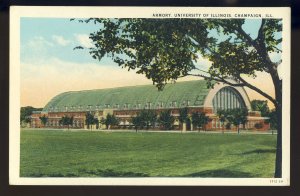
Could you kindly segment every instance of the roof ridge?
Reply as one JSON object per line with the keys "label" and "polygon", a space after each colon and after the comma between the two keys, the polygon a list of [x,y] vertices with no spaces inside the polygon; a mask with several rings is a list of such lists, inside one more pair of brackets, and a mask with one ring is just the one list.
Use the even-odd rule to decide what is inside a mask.
{"label": "roof ridge", "polygon": [[[59,94],[63,94],[72,93],[84,92],[88,92],[102,90],[106,90],[119,89],[126,88],[131,87],[129,88],[136,87],[140,87],[151,86],[155,87],[155,85],[151,84],[143,84],[141,85],[124,86],[114,87],[104,88],[90,89],[84,90],[70,91],[66,91]],[[198,80],[194,80],[184,81],[177,81],[174,83],[167,83],[167,85],[173,85],[179,83],[197,82],[202,81],[206,81],[202,79]]]}

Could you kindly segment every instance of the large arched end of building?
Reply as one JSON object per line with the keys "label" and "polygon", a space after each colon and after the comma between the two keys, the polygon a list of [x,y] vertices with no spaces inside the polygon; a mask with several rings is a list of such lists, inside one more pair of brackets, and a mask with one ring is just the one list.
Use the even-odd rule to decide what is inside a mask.
{"label": "large arched end of building", "polygon": [[216,83],[218,84],[215,84],[213,89],[211,89],[205,99],[204,104],[204,108],[211,108],[215,114],[218,109],[225,109],[242,108],[246,108],[250,111],[251,110],[251,106],[249,98],[244,88],[242,87],[234,87],[226,84],[220,83]]}

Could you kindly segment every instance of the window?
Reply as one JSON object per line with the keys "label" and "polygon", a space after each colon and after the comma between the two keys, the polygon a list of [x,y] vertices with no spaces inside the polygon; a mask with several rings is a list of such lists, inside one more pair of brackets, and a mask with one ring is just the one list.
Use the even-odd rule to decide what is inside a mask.
{"label": "window", "polygon": [[91,111],[92,107],[92,105],[89,105],[85,108],[89,111]]}
{"label": "window", "polygon": [[184,106],[186,106],[186,101],[183,101],[181,105]]}
{"label": "window", "polygon": [[125,103],[123,106],[123,109],[128,109],[130,105],[129,103]]}
{"label": "window", "polygon": [[170,107],[176,107],[176,101],[172,101],[171,103],[170,101]]}
{"label": "window", "polygon": [[225,87],[218,91],[212,101],[213,103],[213,107],[214,113],[216,113],[218,109],[225,109],[242,108],[246,108],[245,104],[241,96],[238,91],[231,87]]}
{"label": "window", "polygon": [[147,102],[145,106],[146,109],[150,109],[151,107],[151,102]]}
{"label": "window", "polygon": [[190,104],[190,100],[187,100],[187,104],[185,105],[189,106]]}

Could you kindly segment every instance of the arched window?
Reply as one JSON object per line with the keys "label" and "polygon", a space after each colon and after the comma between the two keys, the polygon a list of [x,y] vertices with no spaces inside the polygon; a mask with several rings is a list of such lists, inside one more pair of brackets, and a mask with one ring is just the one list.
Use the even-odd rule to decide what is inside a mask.
{"label": "arched window", "polygon": [[224,110],[238,108],[246,108],[245,102],[241,96],[238,91],[231,87],[224,87],[217,92],[213,99],[213,107],[214,113],[215,113],[220,109]]}

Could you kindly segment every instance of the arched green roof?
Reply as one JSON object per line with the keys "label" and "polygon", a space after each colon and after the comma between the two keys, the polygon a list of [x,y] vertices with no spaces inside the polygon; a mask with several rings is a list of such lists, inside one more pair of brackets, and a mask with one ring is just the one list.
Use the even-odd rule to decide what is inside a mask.
{"label": "arched green roof", "polygon": [[[151,109],[158,108],[158,105],[163,108],[178,107],[184,107],[188,104],[190,106],[202,106],[207,95],[210,89],[207,88],[206,80],[196,80],[194,81],[177,82],[174,84],[167,84],[161,92],[153,85],[146,85],[122,87],[96,90],[76,91],[62,93],[56,96],[44,107],[43,111],[66,111],[66,105],[67,107],[67,111],[86,111],[90,110],[92,111],[97,109],[101,110],[106,108],[115,109],[123,109],[126,104],[128,109],[143,109],[147,103],[151,103]],[[119,107],[116,107],[118,103]]]}

